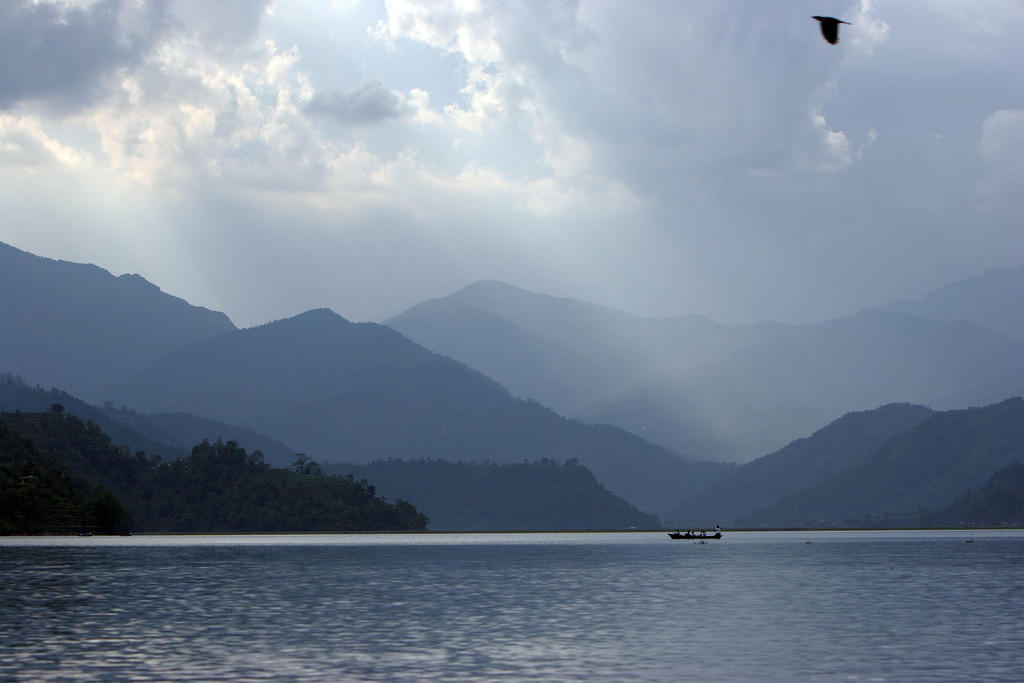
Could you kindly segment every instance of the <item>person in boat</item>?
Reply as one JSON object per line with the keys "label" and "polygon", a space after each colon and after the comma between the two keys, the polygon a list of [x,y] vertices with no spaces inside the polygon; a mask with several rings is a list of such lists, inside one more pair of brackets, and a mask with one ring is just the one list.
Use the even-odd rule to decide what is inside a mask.
{"label": "person in boat", "polygon": [[714,530],[715,534],[720,535],[721,533],[721,529],[720,525],[715,524]]}

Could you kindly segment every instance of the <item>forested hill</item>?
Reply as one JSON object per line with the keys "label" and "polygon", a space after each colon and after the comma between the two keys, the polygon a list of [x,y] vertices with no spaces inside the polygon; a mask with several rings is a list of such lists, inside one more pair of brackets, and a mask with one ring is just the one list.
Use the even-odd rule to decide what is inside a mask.
{"label": "forested hill", "polygon": [[77,533],[92,531],[103,533],[118,533],[128,528],[127,517],[123,508],[110,492],[97,486],[53,463],[53,459],[45,457],[37,450],[32,442],[0,420],[0,534]]}
{"label": "forested hill", "polygon": [[262,452],[267,463],[273,466],[286,467],[292,463],[296,451],[275,439],[247,429],[185,413],[142,414],[126,408],[116,408],[111,405],[93,406],[59,389],[44,389],[30,386],[17,376],[0,373],[0,412],[46,412],[55,404],[60,404],[70,413],[83,420],[95,422],[114,442],[133,451],[143,450],[150,455],[159,455],[165,462],[187,456],[193,445],[205,440],[243,443]]}
{"label": "forested hill", "polygon": [[[51,413],[0,413],[3,438],[0,442],[0,500],[4,501],[0,526],[5,532],[66,531],[67,522],[62,520],[58,528],[39,529],[25,523],[34,519],[31,507],[43,499],[43,507],[63,505],[69,494],[54,486],[54,471],[81,482],[77,498],[71,496],[72,503],[81,507],[94,493],[108,491],[116,500],[102,500],[107,508],[122,507],[125,514],[99,531],[122,529],[185,532],[424,530],[428,520],[406,501],[382,501],[368,483],[348,477],[322,476],[311,461],[298,462],[295,471],[267,467],[258,451],[250,454],[233,442],[200,443],[189,456],[169,463],[113,445],[108,436],[94,423],[86,422],[55,407]],[[97,523],[86,516],[79,516],[82,527]]]}
{"label": "forested hill", "polygon": [[429,518],[432,531],[465,531],[532,530],[658,528],[660,523],[656,516],[642,512],[600,485],[588,469],[573,460],[560,464],[549,458],[533,462],[512,464],[454,462],[437,460],[392,460],[361,464],[325,464],[325,471],[373,481],[381,495],[413,501]]}

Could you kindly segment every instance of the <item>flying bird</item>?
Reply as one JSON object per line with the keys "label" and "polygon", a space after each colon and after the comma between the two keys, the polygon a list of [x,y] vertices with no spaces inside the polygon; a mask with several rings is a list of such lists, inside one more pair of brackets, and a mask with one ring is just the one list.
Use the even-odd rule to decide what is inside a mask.
{"label": "flying bird", "polygon": [[822,34],[827,42],[834,45],[839,41],[839,24],[849,24],[849,23],[833,17],[818,16],[816,15],[811,18],[819,21]]}

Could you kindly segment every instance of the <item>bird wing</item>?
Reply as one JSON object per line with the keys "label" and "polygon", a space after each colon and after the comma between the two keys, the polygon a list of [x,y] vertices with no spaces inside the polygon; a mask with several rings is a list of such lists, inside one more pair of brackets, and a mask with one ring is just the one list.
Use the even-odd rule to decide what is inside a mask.
{"label": "bird wing", "polygon": [[838,36],[839,22],[834,19],[825,19],[820,21],[822,34],[827,42],[834,45],[838,42]]}

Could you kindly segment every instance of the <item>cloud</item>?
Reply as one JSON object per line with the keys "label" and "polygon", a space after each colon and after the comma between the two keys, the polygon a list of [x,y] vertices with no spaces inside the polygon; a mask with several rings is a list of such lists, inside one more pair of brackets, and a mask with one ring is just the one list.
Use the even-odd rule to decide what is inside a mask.
{"label": "cloud", "polygon": [[406,104],[400,93],[389,89],[378,80],[369,80],[350,93],[335,91],[316,94],[306,106],[306,111],[315,115],[325,115],[345,125],[368,125],[405,117],[413,113],[413,108]]}
{"label": "cloud", "polygon": [[80,151],[65,145],[45,132],[40,121],[34,117],[5,115],[0,113],[0,167],[34,173],[56,167],[76,167],[88,162],[87,157]]}
{"label": "cloud", "polygon": [[126,15],[145,11],[120,0],[103,0],[87,7],[43,2],[34,3],[11,1],[0,4],[0,108],[8,108],[22,101],[43,100],[59,108],[76,108],[89,103],[99,97],[107,79],[119,68],[139,61],[152,42],[154,33],[158,31],[150,21],[126,22]]}
{"label": "cloud", "polygon": [[181,37],[163,42],[139,69],[122,76],[112,95],[76,120],[96,135],[110,167],[140,183],[181,188],[216,185],[229,192],[234,188],[293,190],[321,186],[329,161],[329,152],[301,110],[313,93],[305,76],[295,68],[299,57],[296,49],[281,50],[270,41],[238,62],[227,63],[203,52],[197,37]]}
{"label": "cloud", "polygon": [[248,41],[255,33],[269,1],[234,0],[210,3],[203,0],[97,0],[93,2],[72,2],[65,0],[10,0],[0,4],[0,109],[8,109],[20,103],[39,103],[63,112],[75,112],[108,96],[124,72],[139,68],[162,42],[173,37],[193,37],[205,53],[224,52]]}
{"label": "cloud", "polygon": [[[876,303],[900,285],[937,285],[1024,246],[1007,225],[1019,225],[1021,169],[1011,149],[1019,149],[1020,109],[1007,88],[1021,60],[1022,11],[1007,0],[987,0],[964,11],[953,1],[891,3],[847,0],[829,11],[852,22],[838,47],[825,44],[811,15],[824,10],[807,0],[781,6],[756,0],[723,3],[650,0],[642,12],[625,3],[592,0],[513,3],[479,0],[357,2],[156,0],[57,0],[0,3],[0,194],[23,227],[0,221],[0,235],[30,236],[25,246],[59,257],[98,261],[119,248],[131,265],[105,267],[148,273],[150,253],[176,253],[176,260],[157,263],[161,286],[259,323],[263,302],[223,293],[284,251],[304,283],[283,274],[260,290],[279,316],[293,313],[299,302],[336,306],[343,315],[373,317],[485,277],[650,312],[700,311],[736,322],[765,317],[812,317],[816,312]],[[228,274],[225,253],[245,264]]]}
{"label": "cloud", "polygon": [[988,168],[988,175],[979,183],[979,193],[990,203],[1007,202],[1024,205],[1021,192],[1024,187],[1024,110],[998,110],[985,119],[981,128],[981,135],[977,149]]}

